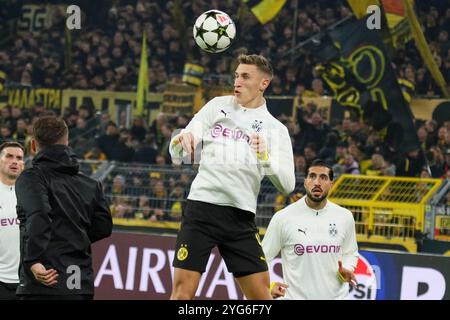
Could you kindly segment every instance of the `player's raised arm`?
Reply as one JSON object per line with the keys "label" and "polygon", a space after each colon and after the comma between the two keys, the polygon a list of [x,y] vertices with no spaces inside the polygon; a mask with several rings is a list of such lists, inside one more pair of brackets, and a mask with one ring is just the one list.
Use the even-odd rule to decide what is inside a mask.
{"label": "player's raised arm", "polygon": [[202,140],[204,134],[212,125],[215,117],[214,110],[214,99],[212,99],[199,110],[185,128],[180,130],[176,130],[173,135],[169,147],[169,152],[174,163],[180,163],[185,155],[189,155],[192,164],[194,160],[194,154],[198,145]]}

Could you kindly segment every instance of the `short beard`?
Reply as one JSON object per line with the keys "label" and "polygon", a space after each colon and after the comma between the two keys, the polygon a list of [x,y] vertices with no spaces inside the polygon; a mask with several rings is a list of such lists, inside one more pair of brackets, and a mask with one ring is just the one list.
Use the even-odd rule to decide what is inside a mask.
{"label": "short beard", "polygon": [[18,174],[13,174],[15,175],[11,174],[8,174],[7,172],[6,177],[11,180],[15,180],[19,177],[20,173]]}
{"label": "short beard", "polygon": [[306,191],[307,196],[309,200],[317,203],[321,202],[325,199],[327,198],[328,194],[329,193],[323,193],[322,196],[318,197],[315,197],[310,191]]}

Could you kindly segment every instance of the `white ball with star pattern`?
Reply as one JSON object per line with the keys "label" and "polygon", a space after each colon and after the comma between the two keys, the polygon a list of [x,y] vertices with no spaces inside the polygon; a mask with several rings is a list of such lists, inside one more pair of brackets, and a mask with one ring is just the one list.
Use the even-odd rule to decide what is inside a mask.
{"label": "white ball with star pattern", "polygon": [[236,28],[234,23],[227,13],[217,10],[210,10],[201,14],[197,19],[193,27],[193,35],[196,43],[201,49],[210,53],[216,53],[223,52],[231,46],[236,34]]}

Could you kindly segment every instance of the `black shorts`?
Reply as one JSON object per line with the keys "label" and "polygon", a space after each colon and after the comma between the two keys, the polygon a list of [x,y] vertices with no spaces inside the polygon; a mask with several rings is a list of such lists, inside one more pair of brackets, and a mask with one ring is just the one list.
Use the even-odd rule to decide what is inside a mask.
{"label": "black shorts", "polygon": [[268,270],[268,268],[259,238],[258,230],[255,224],[254,213],[229,206],[222,206],[198,201],[188,200],[183,213],[181,227],[178,233],[173,264],[174,267],[204,273],[212,249],[217,246],[225,262],[229,272],[233,273],[235,277],[239,277]]}
{"label": "black shorts", "polygon": [[16,290],[18,286],[18,283],[8,283],[0,282],[0,300],[16,300],[17,298],[16,294]]}

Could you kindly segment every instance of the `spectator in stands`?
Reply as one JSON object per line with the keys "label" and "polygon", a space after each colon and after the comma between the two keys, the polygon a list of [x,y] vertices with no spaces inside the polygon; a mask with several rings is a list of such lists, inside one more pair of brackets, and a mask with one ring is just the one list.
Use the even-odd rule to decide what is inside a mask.
{"label": "spectator in stands", "polygon": [[345,157],[348,153],[348,143],[346,142],[338,142],[336,146],[336,151],[335,158],[333,162],[333,163],[340,164],[344,164]]}
{"label": "spectator in stands", "polygon": [[20,143],[24,144],[26,139],[28,135],[27,130],[28,125],[25,118],[18,118],[16,124],[16,129],[13,135],[13,139],[20,142]]}
{"label": "spectator in stands", "polygon": [[333,163],[335,159],[336,155],[336,148],[338,141],[339,138],[337,133],[333,131],[332,131],[328,133],[326,138],[324,147],[320,150],[318,156],[320,159],[324,159],[327,163]]}
{"label": "spectator in stands", "polygon": [[448,178],[450,170],[450,148],[449,148],[445,150],[444,157],[445,162],[443,166],[444,170],[443,168],[444,173],[446,176]]}
{"label": "spectator in stands", "polygon": [[115,160],[121,162],[132,162],[134,157],[135,152],[133,139],[128,129],[124,128],[120,130],[119,140],[118,138],[117,144],[114,145],[110,153],[110,160]]}
{"label": "spectator in stands", "polygon": [[123,210],[121,213],[121,217],[127,219],[131,219],[135,217],[134,214],[134,208],[135,210],[133,203],[134,202],[132,197],[130,196],[122,196],[124,197],[120,197],[120,203],[123,208]]}
{"label": "spectator in stands", "polygon": [[126,184],[126,180],[124,176],[122,175],[116,175],[113,180],[112,187],[110,191],[106,193],[113,195],[111,196],[121,196],[126,194],[126,188],[127,190]]}
{"label": "spectator in stands", "polygon": [[294,159],[295,163],[295,170],[296,174],[302,174],[305,172],[306,166],[307,166],[305,157],[302,155],[295,155]]}
{"label": "spectator in stands", "polygon": [[425,122],[425,129],[427,130],[428,136],[427,141],[427,145],[436,145],[438,140],[437,135],[438,123],[434,120],[429,120]]}
{"label": "spectator in stands", "polygon": [[138,206],[135,211],[133,216],[137,219],[150,220],[152,216],[153,212],[150,206],[150,201],[147,195],[141,195],[139,198]]}
{"label": "spectator in stands", "polygon": [[424,128],[426,127],[421,127],[417,130],[417,134],[418,138],[421,148],[425,150],[428,148],[427,141],[428,135],[428,131]]}
{"label": "spectator in stands", "polygon": [[395,174],[395,168],[393,168],[387,164],[384,158],[381,154],[377,153],[374,153],[371,158],[371,162],[367,169],[366,170],[365,174],[367,175],[374,176],[394,176]]}
{"label": "spectator in stands", "polygon": [[421,149],[416,149],[418,150],[413,150],[406,153],[406,155],[398,160],[398,164],[396,164],[396,171],[397,175],[401,176],[412,177],[418,177],[420,173],[421,168],[425,167],[425,155]]}
{"label": "spectator in stands", "polygon": [[0,128],[0,144],[9,141],[11,141],[13,137],[12,138],[12,133],[10,127],[7,125],[2,125]]}
{"label": "spectator in stands", "polygon": [[345,157],[342,172],[346,174],[353,174],[357,175],[360,174],[359,166],[358,162],[354,159],[353,155],[349,154],[348,153]]}
{"label": "spectator in stands", "polygon": [[444,173],[444,165],[445,161],[444,159],[444,155],[442,151],[439,147],[435,146],[432,146],[428,152],[426,153],[429,166],[430,166],[431,173],[433,178],[438,178],[443,177]]}
{"label": "spectator in stands", "polygon": [[141,117],[137,117],[133,119],[133,122],[130,132],[134,139],[138,140],[139,142],[143,142],[146,136],[147,132],[146,128],[145,127],[144,119]]}
{"label": "spectator in stands", "polygon": [[328,125],[324,122],[319,112],[315,112],[311,115],[311,119],[308,121],[305,116],[303,108],[299,108],[297,111],[297,120],[300,130],[298,137],[296,137],[296,150],[303,150],[307,143],[314,143],[316,150],[320,150],[324,146],[326,137],[330,130]]}
{"label": "spectator in stands", "polygon": [[316,145],[313,143],[309,143],[304,147],[303,154],[306,161],[307,166],[309,166],[317,157],[316,149]]}
{"label": "spectator in stands", "polygon": [[185,192],[184,185],[181,183],[177,183],[172,191],[169,195],[168,201],[168,205],[170,220],[173,221],[181,221],[181,215],[185,205]]}
{"label": "spectator in stands", "polygon": [[154,183],[149,197],[150,199],[150,206],[153,212],[151,220],[165,221],[169,220],[169,216],[167,212],[167,193],[163,182],[161,179],[157,179]]}
{"label": "spectator in stands", "polygon": [[106,127],[106,132],[98,138],[97,143],[98,147],[106,156],[108,160],[113,160],[113,151],[118,143],[119,139],[119,132],[117,126],[114,122],[109,122],[107,126]]}
{"label": "spectator in stands", "polygon": [[156,163],[157,153],[158,155],[158,150],[156,146],[155,145],[153,136],[149,134],[146,134],[146,136],[144,140],[141,144],[139,144],[134,155],[134,162],[136,162],[152,164]]}
{"label": "spectator in stands", "polygon": [[129,193],[134,197],[138,197],[146,193],[146,189],[145,189],[143,184],[143,180],[139,174],[134,174],[136,175],[133,175],[131,180],[132,184],[131,189]]}
{"label": "spectator in stands", "polygon": [[167,160],[170,156],[168,149],[169,151],[169,145],[171,140],[173,129],[173,127],[169,124],[163,124],[160,129],[161,130],[162,138],[161,143],[159,147],[162,153],[161,153]]}
{"label": "spectator in stands", "polygon": [[437,140],[437,144],[441,149],[445,150],[447,149],[447,145],[448,135],[450,135],[450,134],[445,126],[443,126],[438,129]]}

